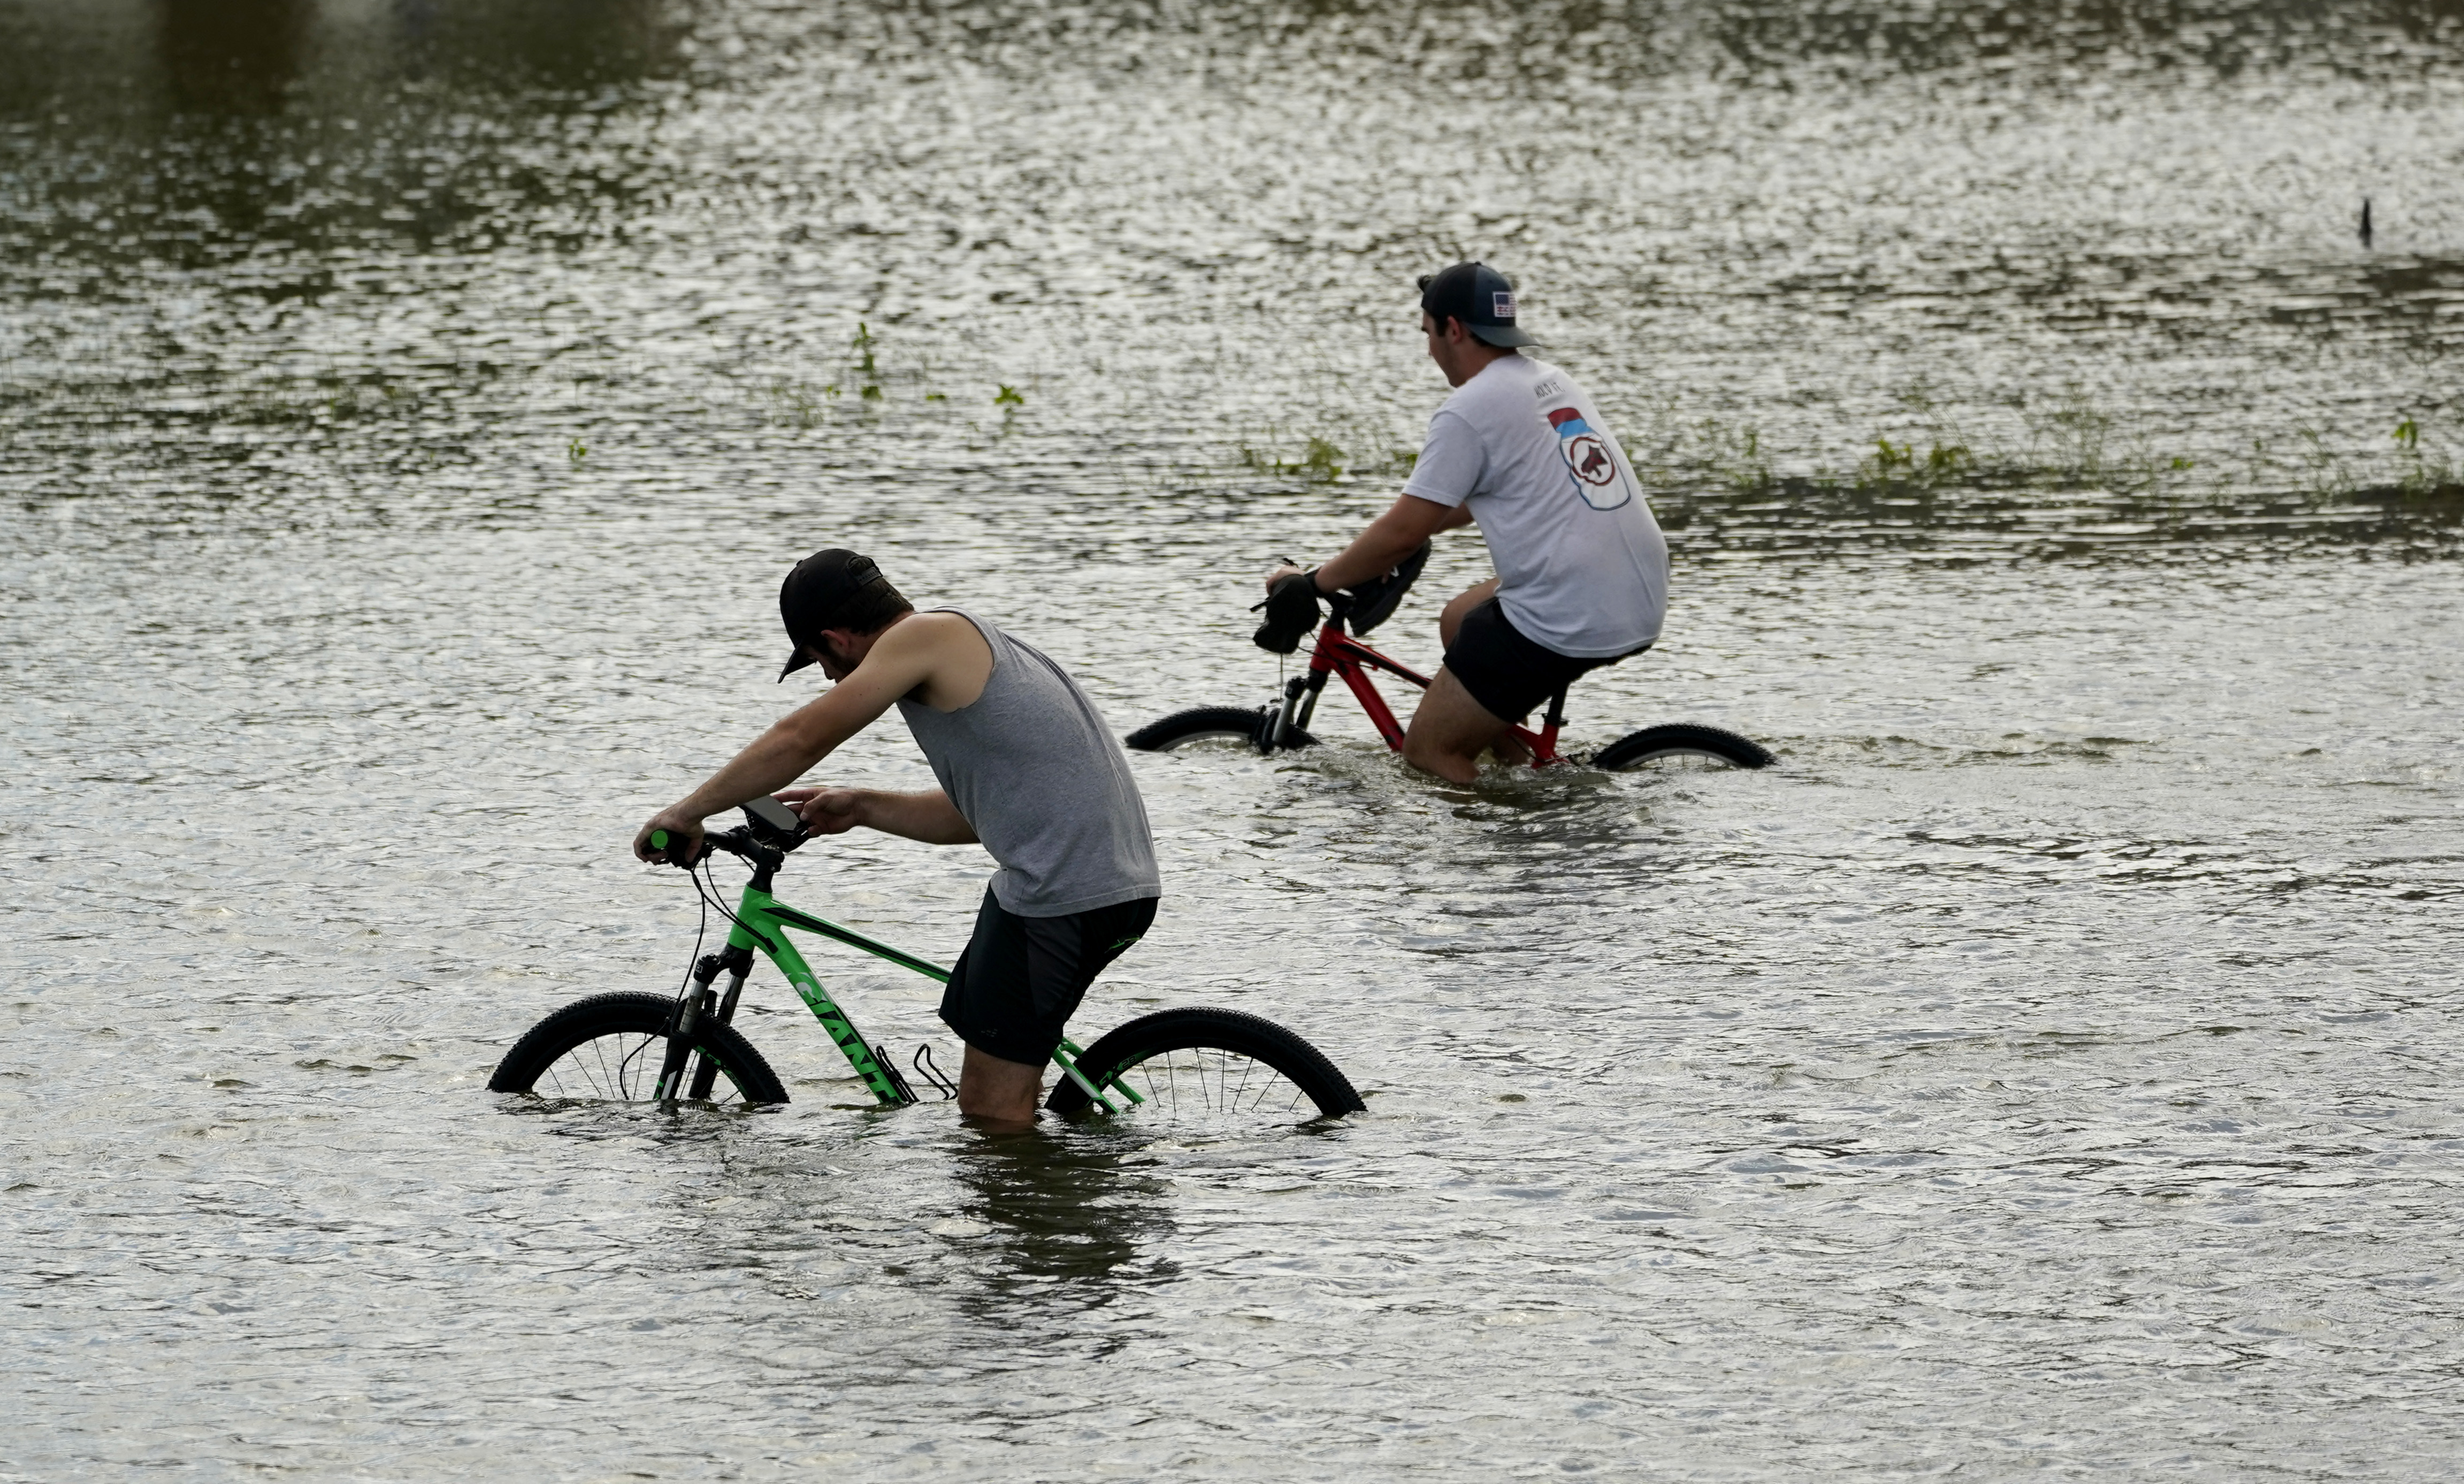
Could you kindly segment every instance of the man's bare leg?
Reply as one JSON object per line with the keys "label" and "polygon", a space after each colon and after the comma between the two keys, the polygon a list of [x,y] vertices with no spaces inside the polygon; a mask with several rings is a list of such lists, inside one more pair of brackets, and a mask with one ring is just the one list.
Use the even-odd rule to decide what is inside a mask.
{"label": "man's bare leg", "polygon": [[1033,1124],[1042,1089],[1044,1069],[997,1057],[969,1045],[965,1049],[958,1087],[959,1111],[966,1119],[992,1126],[1014,1129]]}
{"label": "man's bare leg", "polygon": [[[1439,620],[1442,647],[1451,648],[1462,626],[1470,611],[1495,595],[1502,579],[1492,578],[1464,590],[1447,603],[1441,610]],[[1500,762],[1512,765],[1529,763],[1531,754],[1528,748],[1513,737],[1510,730],[1500,729],[1489,744]],[[1407,731],[1406,757],[1410,757],[1409,735]]]}
{"label": "man's bare leg", "polygon": [[1507,724],[1480,706],[1451,672],[1441,667],[1413,716],[1404,739],[1403,757],[1411,764],[1458,784],[1468,784],[1476,781],[1480,754],[1509,734]]}

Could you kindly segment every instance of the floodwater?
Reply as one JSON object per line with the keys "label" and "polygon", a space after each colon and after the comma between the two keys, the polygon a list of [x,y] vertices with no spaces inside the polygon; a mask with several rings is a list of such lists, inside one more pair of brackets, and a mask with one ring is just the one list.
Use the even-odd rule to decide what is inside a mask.
{"label": "floodwater", "polygon": [[[2464,12],[2453,3],[2100,3],[772,4],[750,0],[0,0],[0,948],[6,966],[1,1477],[671,1478],[2065,1477],[2439,1478],[2464,1445],[2456,963],[2464,957]],[[1246,642],[1255,577],[1277,557],[1320,558],[1388,498],[1441,386],[1416,340],[1411,277],[1462,255],[1498,262],[1648,473],[1677,554],[1668,638],[1576,691],[1576,743],[1675,719],[1733,726],[1781,754],[1765,774],[1413,778],[1333,701],[1307,755],[1139,757],[1170,892],[1158,927],[1089,999],[1088,1031],[1163,1004],[1223,1003],[1294,1025],[1348,1070],[1372,1110],[1339,1126],[1232,1136],[1067,1128],[988,1141],[936,1104],[880,1114],[775,977],[741,1019],[795,1097],[759,1116],[541,1108],[482,1090],[496,1056],[536,1017],[584,992],[671,986],[693,946],[693,894],[625,854],[631,829],[811,686],[774,686],[778,575],[822,543],[867,548],[915,596],[994,615],[1074,667],[1122,730],[1183,704],[1264,702],[1279,666]],[[782,894],[919,952],[954,955],[988,867],[979,853],[869,838],[798,855]],[[816,953],[873,1037],[950,1051],[922,981]],[[1438,601],[1485,569],[1459,534],[1382,639],[1429,663]],[[903,786],[926,775],[894,725],[851,745],[825,777]]]}

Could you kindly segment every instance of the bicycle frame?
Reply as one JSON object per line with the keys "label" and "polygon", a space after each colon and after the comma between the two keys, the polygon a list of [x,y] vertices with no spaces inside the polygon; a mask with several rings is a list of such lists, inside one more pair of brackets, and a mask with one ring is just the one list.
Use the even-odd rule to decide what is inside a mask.
{"label": "bicycle frame", "polygon": [[[691,991],[680,999],[675,1048],[689,1044],[692,1028],[707,1013],[730,1024],[757,949],[774,963],[882,1106],[906,1106],[919,1100],[885,1052],[867,1040],[830,995],[787,935],[789,928],[820,935],[946,985],[951,971],[855,930],[787,905],[769,890],[784,853],[772,847],[721,845],[715,836],[712,843],[751,859],[756,869],[739,898],[723,950],[696,963]],[[1145,1099],[1115,1077],[1099,1090],[1075,1066],[1083,1048],[1066,1038],[1052,1055],[1054,1062],[1108,1114],[1122,1111],[1105,1091],[1110,1090],[1133,1105]],[[702,1064],[688,1071],[680,1053],[663,1073],[657,1094],[664,1102],[688,1086],[693,1097],[707,1097],[716,1070],[695,1054],[693,1059]],[[731,975],[723,1001],[715,1002],[714,981],[722,969]]]}
{"label": "bicycle frame", "polygon": [[[1287,681],[1284,704],[1268,740],[1269,747],[1282,745],[1291,729],[1306,729],[1330,676],[1340,676],[1391,749],[1400,751],[1405,732],[1371,678],[1371,670],[1382,670],[1424,691],[1433,680],[1345,632],[1342,612],[1336,612],[1319,630],[1307,674]],[[1567,761],[1556,751],[1567,692],[1561,688],[1551,699],[1538,733],[1515,723],[1510,732],[1531,753],[1531,766],[1538,767]]]}

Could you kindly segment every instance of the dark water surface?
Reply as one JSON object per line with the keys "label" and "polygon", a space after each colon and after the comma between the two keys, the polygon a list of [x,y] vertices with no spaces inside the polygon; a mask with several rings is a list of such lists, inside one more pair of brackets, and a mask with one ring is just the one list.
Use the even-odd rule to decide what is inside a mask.
{"label": "dark water surface", "polygon": [[[2418,4],[795,5],[739,0],[0,0],[0,945],[6,975],[2,1477],[1133,1478],[2123,1476],[2440,1478],[2464,1442],[2456,967],[2464,949],[2464,8]],[[1498,775],[1460,790],[1407,776],[1348,709],[1301,758],[1141,757],[1171,893],[1156,931],[1089,997],[1089,1030],[1159,1004],[1221,1002],[1300,1027],[1372,1096],[1349,1124],[1249,1139],[1078,1130],[987,1141],[935,1106],[880,1115],[775,978],[746,1018],[797,1100],[759,1117],[539,1110],[481,1090],[524,1025],[584,991],[671,986],[693,943],[691,894],[623,853],[632,826],[810,687],[772,687],[778,572],[828,541],[870,549],[912,593],[1000,616],[1077,669],[1122,729],[1179,704],[1265,700],[1278,667],[1245,641],[1254,575],[1278,555],[1320,556],[1388,498],[1442,386],[1418,353],[1411,276],[1475,254],[1520,276],[1530,318],[1646,463],[1678,554],[1668,639],[1577,692],[1575,741],[1691,718],[1762,737],[1785,765],[1758,776]],[[957,949],[987,866],[979,854],[870,838],[797,857],[784,895],[937,958]],[[921,982],[821,955],[868,1031],[952,1055]],[[1485,565],[1456,536],[1389,633],[1403,655],[1433,661],[1435,607]],[[894,726],[852,745],[826,777],[912,786],[923,766]]]}

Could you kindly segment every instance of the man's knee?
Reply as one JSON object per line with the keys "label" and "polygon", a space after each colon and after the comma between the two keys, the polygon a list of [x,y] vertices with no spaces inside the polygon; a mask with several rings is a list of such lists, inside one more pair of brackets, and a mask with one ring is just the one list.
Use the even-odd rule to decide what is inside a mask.
{"label": "man's knee", "polygon": [[1457,783],[1472,783],[1478,776],[1476,754],[1467,756],[1453,752],[1428,739],[1423,733],[1407,731],[1402,751],[1403,759],[1410,764],[1422,770]]}
{"label": "man's knee", "polygon": [[957,1099],[962,1116],[1007,1122],[1032,1122],[1042,1089],[1043,1068],[997,1057],[969,1045],[962,1062]]}
{"label": "man's knee", "polygon": [[1450,600],[1441,609],[1439,620],[1441,645],[1446,648],[1452,647],[1463,622],[1469,613],[1495,593],[1498,579],[1490,579],[1466,589]]}

